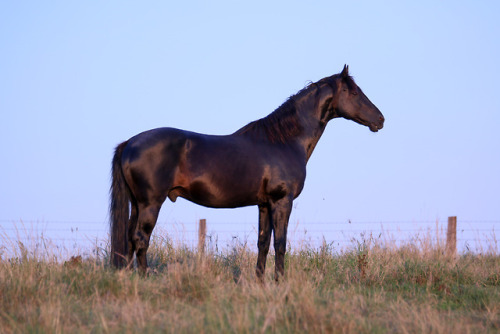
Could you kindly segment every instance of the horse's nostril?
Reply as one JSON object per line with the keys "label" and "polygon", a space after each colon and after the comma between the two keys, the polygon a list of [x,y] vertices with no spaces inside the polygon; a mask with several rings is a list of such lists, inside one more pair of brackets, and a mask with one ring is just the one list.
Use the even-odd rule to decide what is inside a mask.
{"label": "horse's nostril", "polygon": [[383,116],[380,116],[379,119],[379,121],[384,122],[382,121],[386,121],[385,120]]}

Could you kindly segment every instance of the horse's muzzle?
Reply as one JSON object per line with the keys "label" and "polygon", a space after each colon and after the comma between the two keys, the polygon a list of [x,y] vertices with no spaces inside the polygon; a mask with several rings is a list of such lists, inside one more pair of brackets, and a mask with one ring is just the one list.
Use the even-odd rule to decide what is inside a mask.
{"label": "horse's muzzle", "polygon": [[382,115],[379,118],[378,122],[371,123],[369,126],[370,130],[373,132],[377,132],[383,128],[385,119]]}

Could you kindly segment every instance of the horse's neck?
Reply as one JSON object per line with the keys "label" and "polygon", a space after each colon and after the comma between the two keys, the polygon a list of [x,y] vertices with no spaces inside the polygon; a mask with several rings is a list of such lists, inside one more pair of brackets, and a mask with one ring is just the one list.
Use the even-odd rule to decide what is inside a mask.
{"label": "horse's neck", "polygon": [[322,121],[320,119],[320,112],[316,109],[320,107],[318,105],[304,104],[299,112],[301,120],[302,126],[302,133],[297,137],[297,141],[302,149],[303,149],[306,157],[306,162],[308,161],[314,150],[326,127],[328,120]]}
{"label": "horse's neck", "polygon": [[326,124],[322,125],[323,124],[319,124],[315,127],[304,128],[303,133],[298,139],[299,144],[303,149],[305,153],[306,161],[308,161],[324,131]]}

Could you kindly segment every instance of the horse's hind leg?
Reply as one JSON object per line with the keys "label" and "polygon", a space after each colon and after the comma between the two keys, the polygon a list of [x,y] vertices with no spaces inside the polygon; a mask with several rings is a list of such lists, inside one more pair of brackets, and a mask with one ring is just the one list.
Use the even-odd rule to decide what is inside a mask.
{"label": "horse's hind leg", "polygon": [[138,218],[138,210],[137,203],[134,199],[131,203],[131,212],[128,227],[128,235],[127,233],[128,241],[128,247],[127,264],[127,268],[129,268],[133,267],[133,260],[134,254],[136,250],[136,247],[133,236],[134,236],[136,230]]}
{"label": "horse's hind leg", "polygon": [[149,245],[150,239],[152,232],[157,220],[161,204],[139,205],[139,212],[137,224],[134,234],[132,238],[132,242],[135,246],[138,268],[142,274],[145,274],[147,270],[147,260],[146,255]]}

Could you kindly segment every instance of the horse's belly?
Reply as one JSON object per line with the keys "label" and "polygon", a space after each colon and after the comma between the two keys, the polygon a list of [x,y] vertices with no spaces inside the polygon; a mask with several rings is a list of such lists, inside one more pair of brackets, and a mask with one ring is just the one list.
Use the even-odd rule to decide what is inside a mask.
{"label": "horse's belly", "polygon": [[176,201],[177,197],[181,197],[200,205],[215,208],[233,208],[254,205],[258,205],[258,189],[251,185],[234,182],[230,183],[222,182],[212,182],[201,179],[191,181],[190,185],[173,187],[168,193],[168,197],[172,202]]}
{"label": "horse's belly", "polygon": [[258,190],[252,184],[239,182],[236,179],[231,182],[224,182],[226,181],[217,182],[200,179],[192,182],[189,187],[188,199],[194,202],[208,207],[221,208],[232,208],[253,205],[257,205],[257,194]]}

